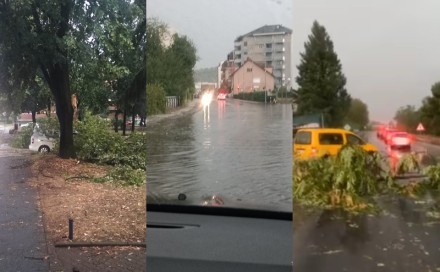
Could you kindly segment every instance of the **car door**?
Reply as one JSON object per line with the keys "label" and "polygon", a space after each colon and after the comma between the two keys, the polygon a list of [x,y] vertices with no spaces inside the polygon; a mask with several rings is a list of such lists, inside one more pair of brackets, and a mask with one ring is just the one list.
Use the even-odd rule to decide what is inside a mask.
{"label": "car door", "polygon": [[344,138],[342,133],[332,132],[320,132],[318,136],[319,148],[319,154],[322,156],[329,155],[333,156],[337,154],[341,148],[344,143]]}

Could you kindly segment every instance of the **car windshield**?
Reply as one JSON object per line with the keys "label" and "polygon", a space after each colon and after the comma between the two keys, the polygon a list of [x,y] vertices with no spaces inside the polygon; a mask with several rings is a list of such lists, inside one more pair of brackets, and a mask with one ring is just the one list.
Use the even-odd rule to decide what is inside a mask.
{"label": "car windshield", "polygon": [[[168,1],[147,1],[149,49],[158,50],[147,59],[148,65],[156,65],[147,76],[149,84],[161,85],[167,107],[152,111],[147,119],[147,203],[170,203],[182,205],[218,205],[250,209],[291,210],[292,204],[291,172],[292,168],[291,139],[291,54],[292,26],[291,3],[287,1],[254,0],[234,1],[191,1],[172,0]],[[248,7],[253,7],[253,12],[242,14]],[[168,67],[174,66],[177,70],[167,71]],[[156,66],[167,61],[167,66]]]}

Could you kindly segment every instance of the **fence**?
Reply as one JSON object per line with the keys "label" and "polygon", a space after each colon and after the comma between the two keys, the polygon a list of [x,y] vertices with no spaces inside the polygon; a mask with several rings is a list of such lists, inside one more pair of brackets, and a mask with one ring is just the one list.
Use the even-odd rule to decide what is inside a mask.
{"label": "fence", "polygon": [[180,97],[176,96],[167,96],[166,99],[167,97],[166,107],[169,108],[175,108],[180,106],[181,100],[180,102]]}

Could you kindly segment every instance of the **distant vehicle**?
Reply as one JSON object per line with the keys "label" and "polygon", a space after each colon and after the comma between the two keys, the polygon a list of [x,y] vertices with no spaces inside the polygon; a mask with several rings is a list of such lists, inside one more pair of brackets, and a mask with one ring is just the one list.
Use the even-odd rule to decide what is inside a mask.
{"label": "distant vehicle", "polygon": [[305,160],[337,155],[343,145],[348,144],[361,146],[366,151],[370,153],[378,152],[377,147],[369,143],[367,143],[354,133],[344,129],[328,128],[303,128],[297,130],[294,140],[293,148],[294,154],[294,158],[300,160]]}
{"label": "distant vehicle", "polygon": [[217,97],[218,100],[225,100],[227,96],[227,94],[225,93],[219,93]]}
{"label": "distant vehicle", "polygon": [[396,148],[409,149],[411,148],[411,139],[410,135],[406,132],[393,132],[388,134],[388,141],[387,143],[390,147],[392,149]]}
{"label": "distant vehicle", "polygon": [[381,139],[385,141],[386,144],[387,142],[387,138],[390,133],[397,132],[398,130],[394,128],[388,127],[386,127],[383,131],[381,135]]}
{"label": "distant vehicle", "polygon": [[54,132],[53,135],[48,136],[46,135],[36,126],[31,137],[31,141],[29,147],[30,150],[43,153],[49,152],[54,149],[55,143],[55,137],[57,136],[57,132]]}

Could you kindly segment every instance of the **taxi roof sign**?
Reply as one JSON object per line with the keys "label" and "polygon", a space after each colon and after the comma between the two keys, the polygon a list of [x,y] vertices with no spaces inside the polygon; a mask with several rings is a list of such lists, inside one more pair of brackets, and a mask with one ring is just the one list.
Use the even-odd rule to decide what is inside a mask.
{"label": "taxi roof sign", "polygon": [[416,129],[418,131],[425,131],[425,129],[423,125],[421,124],[423,123],[419,123]]}

